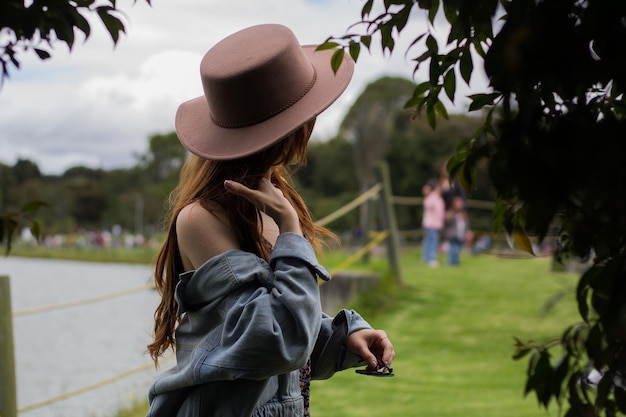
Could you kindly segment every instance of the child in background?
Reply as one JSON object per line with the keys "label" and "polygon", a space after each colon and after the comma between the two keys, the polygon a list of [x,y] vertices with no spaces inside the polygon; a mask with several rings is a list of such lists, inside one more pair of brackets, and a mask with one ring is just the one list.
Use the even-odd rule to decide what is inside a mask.
{"label": "child in background", "polygon": [[449,245],[448,250],[448,265],[460,265],[460,256],[469,228],[469,223],[464,201],[463,197],[457,196],[452,199],[450,210],[446,213],[445,229],[444,234],[445,238]]}

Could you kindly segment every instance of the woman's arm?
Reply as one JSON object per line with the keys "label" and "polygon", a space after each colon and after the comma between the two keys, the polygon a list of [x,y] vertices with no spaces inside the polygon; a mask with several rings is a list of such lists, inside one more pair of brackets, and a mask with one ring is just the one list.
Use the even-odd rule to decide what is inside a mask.
{"label": "woman's arm", "polygon": [[334,318],[324,314],[321,327],[311,359],[312,379],[327,379],[335,373],[349,368],[366,365],[371,369],[375,369],[380,362],[391,363],[395,356],[392,344],[387,337],[385,332],[381,330],[375,330],[356,312],[352,310],[341,310]]}

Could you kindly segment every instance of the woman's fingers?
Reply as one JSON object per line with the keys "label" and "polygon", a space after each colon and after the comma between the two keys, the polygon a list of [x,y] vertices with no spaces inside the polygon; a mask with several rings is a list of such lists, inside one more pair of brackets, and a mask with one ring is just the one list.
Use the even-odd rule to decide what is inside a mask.
{"label": "woman's fingers", "polygon": [[348,336],[347,345],[350,351],[360,356],[365,360],[369,367],[373,369],[381,362],[390,365],[396,356],[391,342],[383,330],[363,329],[352,333]]}
{"label": "woman's fingers", "polygon": [[223,183],[227,191],[245,198],[253,204],[259,209],[274,219],[282,232],[290,232],[301,233],[298,216],[296,211],[288,200],[284,196],[281,190],[275,187],[268,179],[264,178],[260,181],[258,189],[252,189],[247,187],[240,183],[231,180],[227,180]]}
{"label": "woman's fingers", "polygon": [[224,183],[225,188],[230,192],[245,198],[264,212],[268,209],[280,209],[280,206],[289,203],[284,198],[281,191],[279,190],[267,180],[262,179],[257,190],[249,188],[243,184],[230,180],[226,180]]}

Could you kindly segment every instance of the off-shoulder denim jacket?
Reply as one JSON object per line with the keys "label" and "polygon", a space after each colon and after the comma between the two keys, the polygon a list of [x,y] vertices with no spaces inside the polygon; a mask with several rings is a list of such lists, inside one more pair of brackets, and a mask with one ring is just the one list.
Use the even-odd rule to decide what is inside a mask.
{"label": "off-shoulder denim jacket", "polygon": [[370,326],[358,313],[344,309],[333,318],[322,313],[317,278],[329,281],[330,275],[318,263],[312,248],[304,237],[291,233],[279,234],[269,264],[253,254],[239,250],[232,250],[212,258],[196,270],[182,273],[175,293],[182,321],[176,331],[176,365],[158,376],[149,391],[150,408],[147,417],[215,417],[220,416],[289,417],[302,415],[303,403],[299,383],[299,369],[311,358],[312,379],[326,379],[338,371],[363,364],[363,360],[345,349],[346,336],[353,332]]}

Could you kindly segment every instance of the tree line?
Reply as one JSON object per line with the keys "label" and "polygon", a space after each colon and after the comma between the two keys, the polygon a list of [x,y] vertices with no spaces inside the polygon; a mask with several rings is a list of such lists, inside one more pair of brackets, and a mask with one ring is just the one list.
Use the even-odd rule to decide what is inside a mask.
{"label": "tree line", "polygon": [[[429,179],[437,176],[440,168],[454,151],[460,139],[469,136],[478,125],[477,119],[456,114],[434,131],[419,117],[403,109],[401,104],[392,105],[384,101],[412,82],[404,79],[384,77],[370,84],[348,112],[336,136],[326,141],[311,139],[308,150],[308,164],[296,171],[296,181],[315,218],[321,218],[350,201],[375,181],[375,165],[371,161],[385,161],[389,163],[394,195],[419,196],[423,184]],[[0,212],[17,209],[35,198],[46,202],[48,206],[38,210],[37,217],[42,227],[42,235],[69,234],[82,230],[110,230],[114,227],[133,233],[150,235],[161,230],[160,224],[169,194],[177,183],[179,172],[187,155],[174,132],[150,135],[148,149],[145,154],[137,155],[135,166],[109,170],[78,166],[70,168],[60,175],[44,175],[34,161],[20,159],[12,166],[0,164]],[[398,206],[399,227],[406,229],[419,228],[421,214],[419,207],[404,207]],[[359,224],[358,213],[352,213],[330,225],[338,232],[350,231]],[[477,198],[490,199],[488,187],[477,188]],[[365,137],[363,132],[375,133],[375,137]],[[371,146],[377,140],[384,146]]]}

